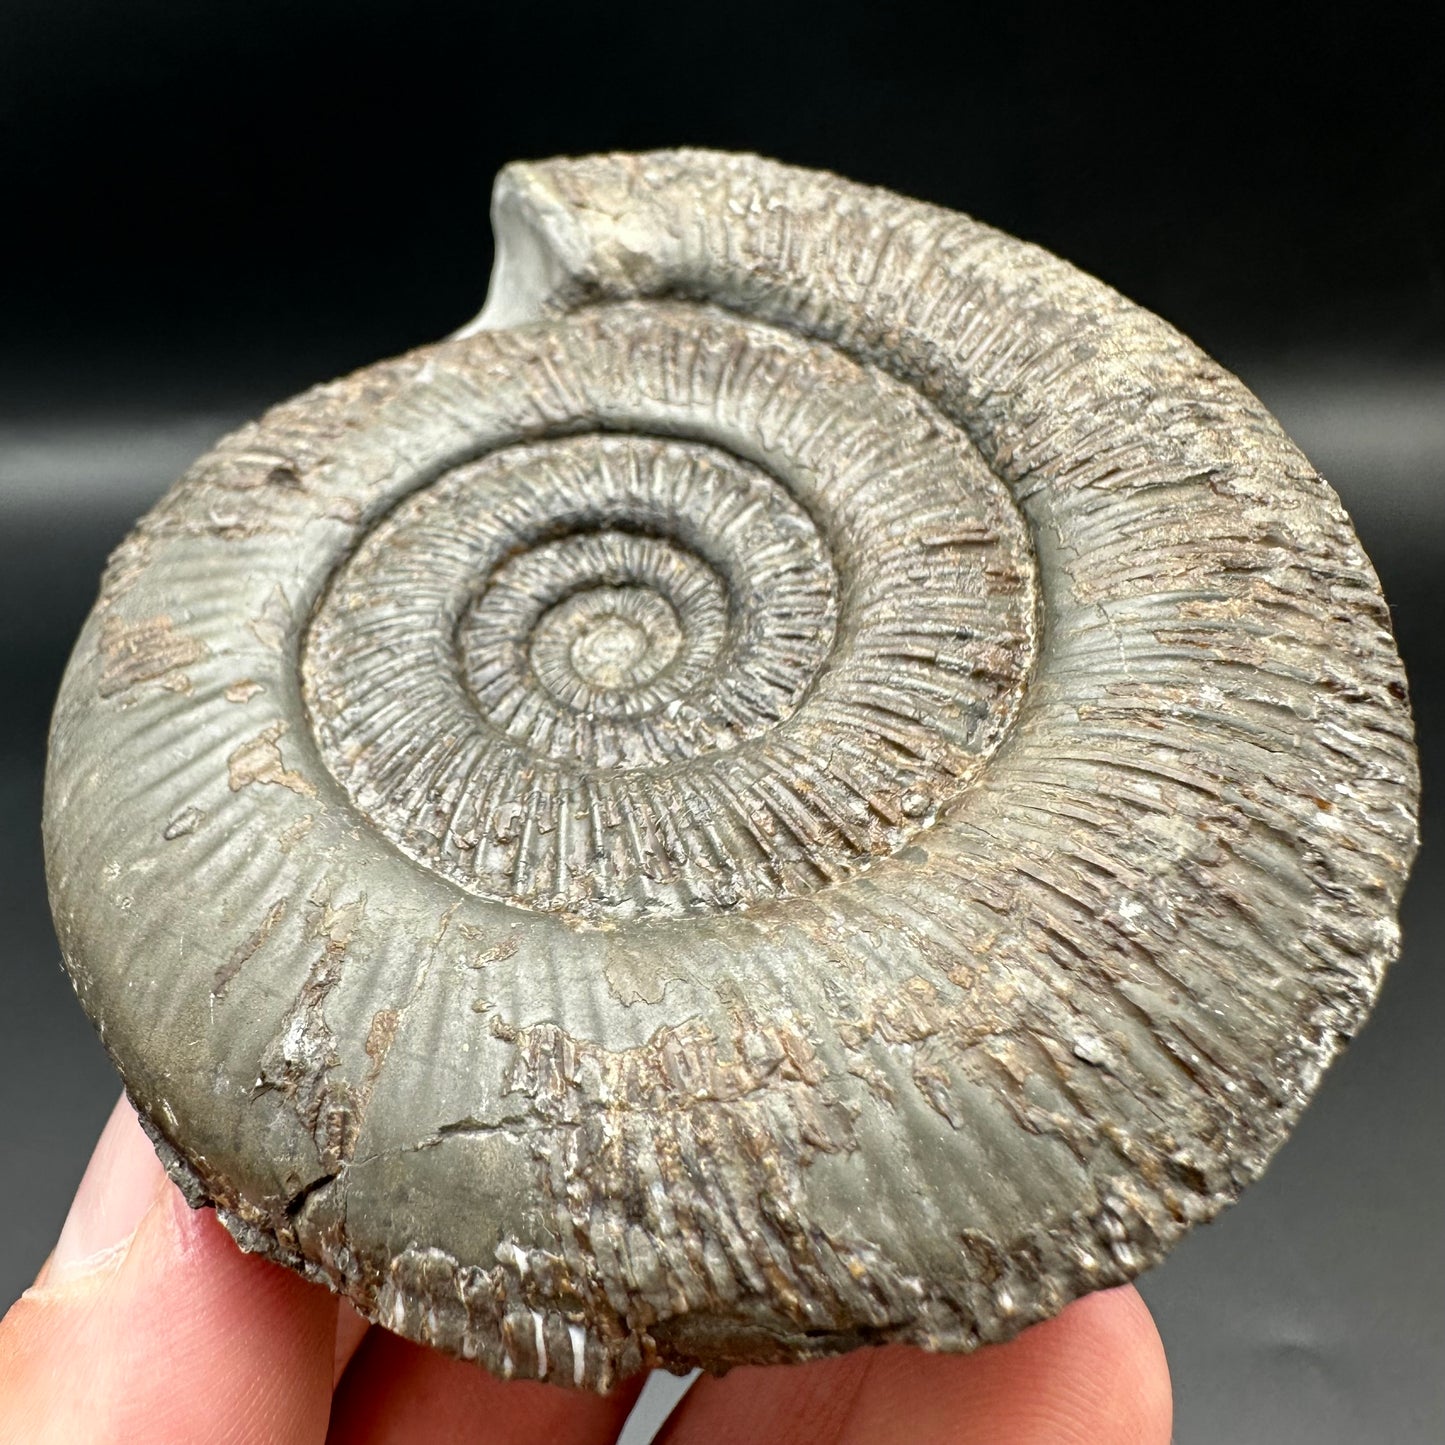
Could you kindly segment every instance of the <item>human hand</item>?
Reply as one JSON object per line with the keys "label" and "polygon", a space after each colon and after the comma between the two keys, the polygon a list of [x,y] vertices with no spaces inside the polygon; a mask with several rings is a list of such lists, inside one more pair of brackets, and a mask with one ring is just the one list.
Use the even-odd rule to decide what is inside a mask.
{"label": "human hand", "polygon": [[[102,1135],[55,1250],[35,1283],[0,1322],[0,1442],[9,1445],[367,1445],[611,1445],[641,1388],[637,1379],[600,1398],[532,1382],[502,1383],[480,1370],[371,1327],[328,1291],[236,1248],[210,1210],[191,1211],[163,1172],[129,1105],[121,1099]],[[871,1349],[801,1366],[744,1368],[696,1383],[657,1439],[670,1445],[935,1445],[1166,1445],[1171,1416],[1168,1374],[1159,1338],[1140,1296],[1126,1288],[1091,1295],[1011,1343],[962,1357],[933,1356],[903,1347]]]}

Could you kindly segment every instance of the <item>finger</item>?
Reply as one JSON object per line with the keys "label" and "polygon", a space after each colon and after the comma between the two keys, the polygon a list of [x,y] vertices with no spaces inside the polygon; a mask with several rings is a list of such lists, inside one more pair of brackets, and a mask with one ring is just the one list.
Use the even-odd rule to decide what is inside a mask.
{"label": "finger", "polygon": [[1161,1342],[1138,1293],[1128,1287],[1080,1299],[1055,1319],[1029,1329],[1015,1341],[962,1356],[933,1355],[899,1346],[873,1349],[807,1365],[739,1369],[722,1378],[704,1378],[694,1386],[657,1438],[657,1445],[735,1445],[764,1440],[776,1445],[993,1445],[1168,1445],[1171,1426],[1169,1379]]}
{"label": "finger", "polygon": [[333,1297],[279,1267],[241,1253],[209,1210],[191,1211],[164,1173],[129,1107],[122,1102],[108,1124],[51,1259],[37,1282],[0,1322],[0,1441],[47,1445],[84,1440],[99,1445],[204,1445],[315,1445],[325,1437],[337,1312]]}
{"label": "finger", "polygon": [[52,1254],[42,1267],[36,1284],[84,1269],[90,1256],[130,1236],[153,1201],[165,1174],[154,1152],[145,1141],[132,1109],[123,1095],[112,1110],[91,1157]]}
{"label": "finger", "polygon": [[333,1371],[333,1387],[339,1383],[348,1365],[362,1343],[370,1326],[368,1321],[346,1300],[341,1300],[338,1304]]}
{"label": "finger", "polygon": [[476,1364],[452,1359],[381,1329],[370,1330],[337,1391],[327,1445],[411,1445],[420,1440],[437,1445],[612,1445],[640,1389],[640,1381],[629,1382],[605,1397],[536,1382],[500,1382]]}

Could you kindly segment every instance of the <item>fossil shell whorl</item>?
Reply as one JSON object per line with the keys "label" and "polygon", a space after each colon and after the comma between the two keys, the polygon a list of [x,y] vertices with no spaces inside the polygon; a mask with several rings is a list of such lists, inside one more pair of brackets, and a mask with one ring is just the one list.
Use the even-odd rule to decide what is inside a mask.
{"label": "fossil shell whorl", "polygon": [[[301,669],[323,757],[361,811],[410,855],[481,896],[597,919],[692,915],[803,894],[893,850],[972,778],[1015,714],[1032,654],[1035,607],[1030,551],[1021,517],[972,448],[908,388],[818,344],[691,306],[626,304],[528,337],[528,361],[510,360],[507,387],[522,405],[548,408],[544,422],[489,440],[497,448],[401,501],[335,575],[310,627]],[[490,347],[485,333],[467,345],[474,364]]]}
{"label": "fossil shell whorl", "polygon": [[1403,679],[1375,578],[1333,494],[1245,389],[1164,324],[1048,254],[935,207],[753,158],[677,151],[512,167],[497,182],[495,287],[474,329],[287,402],[201,459],[119,550],[71,663],[54,723],[45,820],[53,906],[68,967],[175,1175],[247,1244],[346,1291],[374,1319],[500,1372],[600,1387],[642,1366],[798,1358],[889,1339],[954,1350],[1005,1337],[1085,1291],[1132,1277],[1257,1175],[1378,989],[1414,844],[1417,779]]}

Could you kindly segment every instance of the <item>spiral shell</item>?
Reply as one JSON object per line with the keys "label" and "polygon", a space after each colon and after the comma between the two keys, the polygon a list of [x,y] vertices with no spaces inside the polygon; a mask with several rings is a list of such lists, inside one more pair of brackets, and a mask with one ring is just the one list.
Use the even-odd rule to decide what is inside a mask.
{"label": "spiral shell", "polygon": [[1376,580],[1336,498],[1246,389],[1163,323],[1046,253],[942,209],[747,156],[675,151],[508,167],[494,193],[499,262],[487,308],[471,329],[284,403],[204,456],[121,546],[75,652],[55,715],[45,817],[52,900],[67,965],[173,1175],[243,1242],[343,1291],[372,1319],[498,1372],[601,1388],[640,1368],[803,1358],[890,1339],[954,1351],[1009,1336],[1084,1292],[1133,1277],[1259,1173],[1378,989],[1415,840],[1417,778],[1405,685]]}

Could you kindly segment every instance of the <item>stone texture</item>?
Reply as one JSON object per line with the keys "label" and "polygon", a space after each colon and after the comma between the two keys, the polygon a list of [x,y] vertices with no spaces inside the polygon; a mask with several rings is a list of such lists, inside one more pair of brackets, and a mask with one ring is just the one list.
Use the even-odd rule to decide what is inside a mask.
{"label": "stone texture", "polygon": [[1008,1337],[1084,1292],[1133,1277],[1257,1176],[1373,999],[1397,946],[1396,908],[1415,845],[1417,774],[1404,680],[1375,577],[1334,494],[1246,389],[1165,324],[1052,256],[949,211],[752,157],[676,151],[508,167],[496,184],[497,275],[479,322],[453,338],[288,400],[202,457],[116,553],[55,712],[45,820],[53,904],[67,966],[172,1174],[242,1242],[344,1292],[373,1320],[499,1372],[602,1389],[637,1369],[805,1358],[890,1339],[953,1351]]}

